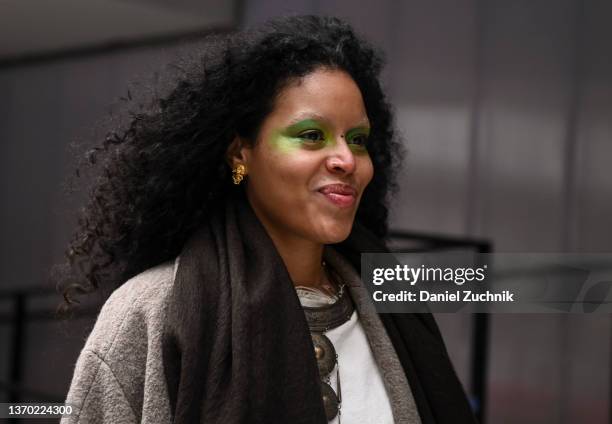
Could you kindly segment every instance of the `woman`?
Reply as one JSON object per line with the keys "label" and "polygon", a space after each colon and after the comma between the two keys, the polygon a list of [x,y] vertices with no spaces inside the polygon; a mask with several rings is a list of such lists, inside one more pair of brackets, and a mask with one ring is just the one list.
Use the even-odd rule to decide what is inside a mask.
{"label": "woman", "polygon": [[67,401],[78,411],[65,422],[296,423],[403,423],[474,422],[466,398],[450,364],[436,324],[430,315],[377,315],[357,274],[361,251],[387,251],[381,241],[387,231],[387,199],[397,167],[398,144],[393,135],[391,114],[378,80],[382,59],[343,22],[334,18],[301,16],[276,19],[256,29],[210,40],[199,63],[147,113],[136,114],[126,131],[110,136],[98,153],[107,155],[102,174],[68,255],[71,261],[83,273],[64,282],[64,297],[71,303],[74,292],[119,286],[106,302],[78,360]]}

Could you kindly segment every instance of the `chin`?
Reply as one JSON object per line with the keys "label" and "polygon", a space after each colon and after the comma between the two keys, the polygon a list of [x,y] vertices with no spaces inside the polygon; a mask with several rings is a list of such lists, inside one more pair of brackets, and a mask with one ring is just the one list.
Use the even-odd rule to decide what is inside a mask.
{"label": "chin", "polygon": [[339,243],[345,240],[349,235],[352,229],[353,223],[353,219],[349,222],[339,222],[337,221],[331,222],[326,225],[318,231],[318,238],[321,243],[326,244],[332,244]]}

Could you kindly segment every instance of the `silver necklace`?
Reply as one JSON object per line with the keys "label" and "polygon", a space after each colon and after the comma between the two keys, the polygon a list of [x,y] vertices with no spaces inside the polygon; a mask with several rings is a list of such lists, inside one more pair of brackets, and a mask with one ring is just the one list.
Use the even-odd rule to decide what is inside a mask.
{"label": "silver necklace", "polygon": [[[349,294],[344,289],[346,284],[340,284],[334,302],[318,307],[303,306],[306,318],[311,334],[316,359],[321,379],[321,390],[324,407],[328,421],[332,420],[338,415],[339,424],[341,423],[341,389],[338,356],[332,342],[324,333],[343,324],[349,320],[354,310],[354,306]],[[331,372],[336,368],[336,392],[330,385]],[[328,275],[337,283],[338,276],[329,272]],[[309,289],[315,291],[317,289]]]}

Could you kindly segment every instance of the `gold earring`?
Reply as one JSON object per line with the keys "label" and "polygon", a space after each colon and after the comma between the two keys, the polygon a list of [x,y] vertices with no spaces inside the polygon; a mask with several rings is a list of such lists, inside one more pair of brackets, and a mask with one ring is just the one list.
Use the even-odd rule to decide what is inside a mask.
{"label": "gold earring", "polygon": [[233,182],[235,185],[239,185],[243,179],[246,174],[246,167],[242,164],[238,164],[237,166],[233,168],[232,172],[232,176]]}

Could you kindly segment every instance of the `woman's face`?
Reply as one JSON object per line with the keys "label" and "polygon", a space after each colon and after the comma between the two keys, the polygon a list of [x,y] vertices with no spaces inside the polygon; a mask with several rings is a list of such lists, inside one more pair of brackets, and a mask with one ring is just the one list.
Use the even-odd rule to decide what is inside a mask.
{"label": "woman's face", "polygon": [[246,188],[248,198],[257,215],[273,238],[277,237],[302,239],[325,244],[340,242],[348,237],[363,192],[373,176],[373,166],[367,150],[367,143],[370,126],[360,90],[351,77],[345,71],[320,68],[284,88],[278,95],[274,109],[263,122],[255,144],[251,147],[243,147],[240,152],[241,158],[238,163],[244,163],[247,169]]}

